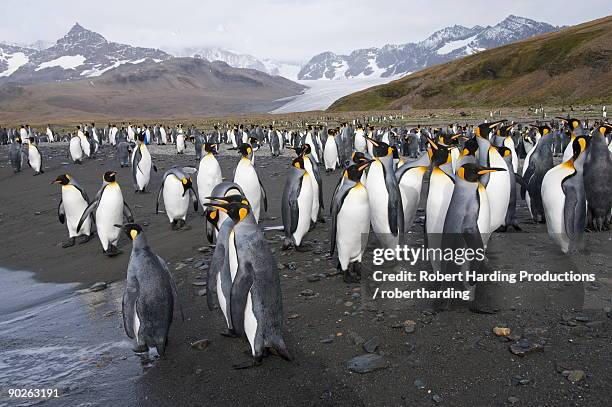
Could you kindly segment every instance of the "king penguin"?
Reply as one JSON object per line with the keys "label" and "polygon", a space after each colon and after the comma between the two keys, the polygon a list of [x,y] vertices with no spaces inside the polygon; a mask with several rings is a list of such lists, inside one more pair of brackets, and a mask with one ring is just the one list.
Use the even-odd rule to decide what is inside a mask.
{"label": "king penguin", "polygon": [[430,148],[422,156],[415,160],[407,162],[396,170],[396,176],[400,190],[404,216],[404,230],[408,231],[412,226],[420,200],[424,174],[426,173],[431,163],[431,159],[432,153]]}
{"label": "king penguin", "polygon": [[140,134],[137,136],[136,147],[132,155],[132,178],[136,194],[137,193],[144,193],[150,181],[151,169],[157,172],[157,168],[152,164],[152,158],[144,141],[144,135]]}
{"label": "king penguin", "polygon": [[14,172],[15,173],[21,172],[23,164],[23,158],[22,143],[20,137],[16,137],[11,144],[9,150],[9,159]]}
{"label": "king penguin", "polygon": [[282,247],[284,251],[293,245],[297,250],[301,250],[301,244],[303,238],[310,228],[312,207],[313,203],[313,184],[311,181],[311,176],[305,168],[304,157],[300,155],[293,160],[291,168],[287,177],[282,197],[282,216],[285,236]]}
{"label": "king penguin", "polygon": [[95,198],[87,207],[82,214],[77,227],[77,234],[85,222],[94,214],[98,236],[102,245],[103,251],[107,256],[111,257],[120,253],[117,246],[121,230],[115,227],[116,224],[122,224],[124,217],[130,224],[134,221],[132,213],[129,207],[124,201],[120,186],[116,181],[116,172],[112,171],[107,171],[103,176],[103,183]]}
{"label": "king penguin", "polygon": [[313,152],[311,146],[308,144],[304,144],[301,149],[298,149],[297,153],[303,157],[304,169],[308,172],[310,176],[309,178],[312,184],[313,196],[313,201],[311,211],[311,216],[312,228],[317,223],[315,222],[326,223],[322,215],[322,210],[324,209],[322,181],[317,163],[313,159]]}
{"label": "king penguin", "polygon": [[372,227],[382,246],[386,248],[392,248],[400,244],[404,233],[404,222],[401,195],[393,166],[393,149],[385,142],[372,139],[366,139],[374,146],[373,151],[375,160],[370,166],[366,182],[370,207],[370,215]]}
{"label": "king penguin", "polygon": [[43,162],[41,153],[36,142],[33,138],[28,145],[28,162],[30,166],[34,171],[34,176],[44,173],[42,166]]}
{"label": "king penguin", "polygon": [[608,125],[601,125],[596,127],[593,132],[588,150],[588,154],[584,164],[584,182],[588,213],[589,226],[592,230],[599,231],[608,230],[610,221],[612,206],[612,153],[607,149],[606,136],[612,132],[612,126]]}
{"label": "king penguin", "polygon": [[178,305],[183,321],[184,317],[179,301],[176,285],[165,261],[150,248],[141,227],[137,224],[129,223],[122,226],[117,224],[116,228],[121,228],[133,242],[132,250],[128,266],[126,283],[122,303],[122,309],[124,328],[128,337],[136,341],[134,352],[146,352],[154,347],[160,356],[164,356],[168,340],[168,333],[173,320],[174,304]]}
{"label": "king penguin", "polygon": [[[223,224],[227,217],[226,213],[213,208],[207,207],[205,214],[208,221],[205,225],[208,242],[212,244],[217,236],[220,228]],[[215,186],[212,190],[210,195],[217,197],[226,197],[236,195],[244,195],[244,193],[238,184],[227,181],[223,181]],[[206,196],[205,199],[207,201]]]}
{"label": "king penguin", "polygon": [[66,173],[57,177],[51,184],[60,184],[62,187],[62,194],[57,213],[60,223],[66,223],[69,235],[69,240],[61,244],[63,248],[74,246],[76,237],[83,236],[78,243],[80,244],[87,242],[91,239],[91,228],[92,220],[90,216],[82,223],[78,232],[77,228],[80,222],[81,216],[89,204],[89,199],[84,189],[81,188],[76,180]]}
{"label": "king penguin", "polygon": [[82,164],[83,159],[84,155],[79,136],[73,134],[69,142],[69,153],[71,158],[75,164]]}
{"label": "king penguin", "polygon": [[532,218],[535,222],[545,222],[545,214],[541,196],[541,188],[544,176],[553,167],[552,138],[549,127],[547,125],[538,127],[538,132],[541,136],[535,143],[534,147],[528,152],[523,164],[521,196],[526,202],[531,214]]}
{"label": "king penguin", "polygon": [[203,205],[207,202],[206,197],[211,195],[213,188],[217,185],[222,182],[222,174],[220,166],[215,156],[217,144],[205,143],[204,146],[204,154],[199,163],[198,172],[196,180],[199,199],[201,205]]}
{"label": "king penguin", "polygon": [[251,209],[250,205],[242,202],[220,202],[207,204],[226,212],[234,222],[228,241],[228,259],[231,267],[235,267],[236,273],[231,289],[230,302],[231,316],[234,332],[239,336],[246,336],[250,345],[253,360],[247,364],[237,364],[234,368],[243,368],[261,364],[266,350],[272,348],[282,357],[287,360],[292,360],[282,335],[282,323],[283,319],[281,286],[275,259],[264,235],[253,216],[249,216]]}
{"label": "king penguin", "polygon": [[[335,195],[332,204],[332,224],[330,240],[330,255],[333,256],[336,249],[338,253],[338,267],[343,273],[343,278],[346,283],[354,283],[361,280],[361,265],[362,257],[367,245],[370,226],[370,209],[367,189],[361,182],[361,174],[373,161],[367,161],[361,164],[354,164],[347,168],[347,178]],[[348,269],[352,264],[352,270]]]}
{"label": "king penguin", "polygon": [[185,167],[181,168],[175,167],[165,172],[162,181],[157,198],[155,213],[159,213],[159,202],[163,195],[165,211],[173,230],[182,229],[185,225],[190,199],[193,204],[194,211],[198,211],[198,198],[193,186],[190,174],[195,172],[195,168]]}
{"label": "king penguin", "polygon": [[567,126],[567,129],[570,133],[570,140],[565,149],[563,155],[563,162],[567,161],[573,157],[573,141],[577,136],[586,135],[586,130],[584,129],[580,120],[574,118],[570,118],[556,117],[559,119]]}
{"label": "king penguin", "polygon": [[586,202],[583,173],[583,169],[589,138],[582,136],[577,136],[572,143],[573,154],[571,158],[548,171],[544,177],[541,191],[542,201],[546,218],[548,233],[551,238],[561,249],[562,253],[576,253],[582,248],[582,238],[586,224]]}
{"label": "king penguin", "polygon": [[237,149],[242,156],[235,169],[234,174],[234,182],[240,186],[244,192],[246,197],[250,204],[252,212],[255,217],[256,221],[260,221],[262,202],[264,211],[267,211],[267,198],[266,193],[252,162],[253,151],[251,146],[247,143],[242,143]]}
{"label": "king penguin", "polygon": [[338,146],[336,143],[336,139],[335,130],[330,128],[327,132],[327,140],[325,144],[323,155],[325,166],[326,173],[335,170],[339,163],[338,150]]}

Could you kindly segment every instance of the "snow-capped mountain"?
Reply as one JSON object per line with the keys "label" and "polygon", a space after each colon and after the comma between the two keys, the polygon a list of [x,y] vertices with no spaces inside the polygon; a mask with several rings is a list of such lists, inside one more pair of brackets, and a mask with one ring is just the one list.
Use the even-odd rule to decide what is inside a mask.
{"label": "snow-capped mountain", "polygon": [[[6,62],[7,67],[2,70],[4,65],[0,62],[0,76],[4,76],[4,81],[19,82],[40,82],[73,80],[98,76],[111,69],[126,63],[139,63],[149,59],[159,61],[171,58],[169,54],[157,49],[134,47],[128,45],[107,41],[102,35],[84,28],[77,23],[70,30],[67,34],[50,47],[41,50],[27,49],[29,54],[25,53],[22,48],[12,55],[16,55]],[[3,51],[3,55],[9,55]],[[21,56],[22,52],[26,57]],[[6,59],[2,55],[1,59]],[[41,47],[45,46],[41,43]]]}
{"label": "snow-capped mountain", "polygon": [[560,27],[524,18],[511,15],[494,26],[475,26],[470,28],[459,25],[445,28],[436,32],[422,42],[397,45],[386,45],[381,48],[358,49],[347,55],[340,55],[330,52],[325,52],[315,56],[302,68],[298,75],[298,79],[305,80],[332,79],[343,79],[363,77],[387,77],[402,76],[430,66],[466,56],[483,50],[500,46],[536,35],[558,30]]}
{"label": "snow-capped mountain", "polygon": [[218,47],[190,47],[179,49],[168,49],[167,51],[173,55],[179,57],[192,57],[205,59],[209,61],[222,61],[235,68],[242,68],[255,69],[273,75],[283,76],[288,79],[295,80],[301,67],[299,63],[287,61],[279,61],[272,59],[259,59],[254,56],[233,51]]}
{"label": "snow-capped mountain", "polygon": [[0,79],[10,76],[22,66],[28,63],[32,55],[36,53],[36,50],[19,46],[0,43]]}

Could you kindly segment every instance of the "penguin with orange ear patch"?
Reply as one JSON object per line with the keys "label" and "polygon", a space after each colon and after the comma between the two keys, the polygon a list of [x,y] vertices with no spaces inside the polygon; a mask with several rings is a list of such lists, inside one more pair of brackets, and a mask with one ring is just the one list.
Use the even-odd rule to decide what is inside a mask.
{"label": "penguin with orange ear patch", "polygon": [[590,229],[597,231],[608,230],[611,219],[612,201],[612,152],[607,148],[606,137],[612,133],[612,125],[605,125],[597,126],[593,132],[588,150],[588,154],[584,164],[584,182],[586,197],[588,204],[588,225]]}

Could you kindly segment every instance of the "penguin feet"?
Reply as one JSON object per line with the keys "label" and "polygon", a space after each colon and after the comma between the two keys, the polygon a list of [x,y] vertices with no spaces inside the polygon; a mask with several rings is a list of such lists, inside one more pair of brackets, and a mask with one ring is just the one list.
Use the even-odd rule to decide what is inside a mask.
{"label": "penguin feet", "polygon": [[503,225],[499,227],[495,232],[504,233],[507,231],[507,225]]}
{"label": "penguin feet", "polygon": [[180,230],[185,228],[186,223],[184,219],[179,219],[175,221],[176,229],[174,230]]}
{"label": "penguin feet", "polygon": [[75,240],[77,240],[73,237],[62,243],[62,248],[66,248],[71,247],[75,245]]}
{"label": "penguin feet", "polygon": [[311,249],[310,245],[303,243],[298,246],[295,246],[295,250],[298,252],[307,252],[311,250]]}
{"label": "penguin feet", "polygon": [[232,365],[233,370],[238,370],[249,369],[258,366],[262,364],[262,363],[261,359],[258,363],[255,359],[251,360],[240,362],[237,363]]}
{"label": "penguin feet", "polygon": [[105,255],[109,257],[112,257],[116,256],[122,252],[116,247],[118,246],[114,245],[111,244],[107,247],[109,248],[105,251],[104,252]]}
{"label": "penguin feet", "polygon": [[512,226],[515,230],[516,231],[521,231],[522,233],[523,229],[517,224],[513,224]]}
{"label": "penguin feet", "polygon": [[326,222],[325,218],[321,215],[319,215],[317,219],[317,222],[322,223],[326,223]]}
{"label": "penguin feet", "polygon": [[284,251],[289,250],[292,246],[293,244],[291,240],[292,239],[284,238],[282,243],[281,250]]}
{"label": "penguin feet", "polygon": [[132,349],[133,352],[136,353],[144,353],[148,352],[148,348],[146,344],[136,344]]}
{"label": "penguin feet", "polygon": [[352,284],[359,283],[360,281],[354,274],[347,269],[348,270],[343,270],[343,281],[348,284]]}
{"label": "penguin feet", "polygon": [[90,241],[92,237],[91,233],[90,235],[85,235],[81,236],[78,243],[81,245],[82,244],[84,244]]}
{"label": "penguin feet", "polygon": [[220,335],[225,337],[232,338],[236,338],[237,336],[233,330],[228,328],[226,331],[220,333]]}

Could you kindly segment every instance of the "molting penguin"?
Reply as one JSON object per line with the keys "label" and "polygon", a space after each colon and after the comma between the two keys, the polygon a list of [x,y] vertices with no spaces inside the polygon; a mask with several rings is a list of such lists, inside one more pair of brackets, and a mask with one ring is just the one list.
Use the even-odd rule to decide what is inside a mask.
{"label": "molting penguin", "polygon": [[132,155],[132,178],[136,194],[140,192],[144,193],[150,181],[151,169],[157,172],[157,168],[152,164],[152,158],[144,141],[144,136],[140,133],[137,137],[136,146]]}
{"label": "molting penguin", "polygon": [[22,145],[20,137],[16,137],[11,144],[9,150],[9,159],[14,172],[14,173],[18,173],[22,170],[24,154],[22,150]]}
{"label": "molting penguin", "polygon": [[185,226],[185,222],[190,200],[192,200],[194,211],[198,211],[198,198],[193,186],[190,174],[196,171],[194,168],[187,167],[179,168],[175,167],[165,172],[162,181],[159,191],[156,204],[156,213],[159,213],[159,202],[163,195],[165,211],[173,230],[181,229]]}
{"label": "molting penguin", "polygon": [[236,264],[236,272],[231,291],[230,299],[231,316],[234,332],[240,336],[246,336],[251,347],[253,361],[246,364],[235,365],[236,368],[243,368],[261,364],[266,349],[273,348],[282,357],[287,360],[291,360],[291,356],[288,351],[282,335],[282,323],[283,319],[281,286],[275,259],[262,231],[256,222],[254,216],[249,216],[250,206],[242,202],[220,202],[208,204],[222,211],[226,211],[235,224],[230,234],[228,245],[228,253],[230,265]]}
{"label": "molting penguin", "polygon": [[572,143],[573,156],[568,160],[556,166],[547,172],[542,182],[541,196],[547,223],[548,234],[555,243],[559,245],[563,253],[573,253],[579,251],[582,247],[582,238],[586,222],[586,205],[583,173],[583,169],[589,138],[582,136],[577,136]]}
{"label": "molting penguin", "polygon": [[[85,191],[79,185],[76,180],[66,173],[57,177],[51,184],[60,184],[62,187],[62,196],[58,208],[58,217],[61,224],[66,223],[69,234],[69,240],[62,244],[63,249],[75,245],[75,238],[78,236],[84,236],[79,242],[80,244],[88,242],[91,238],[91,226],[92,220],[90,216],[81,223],[81,216],[89,204],[89,199]],[[78,224],[81,224],[79,229]]]}
{"label": "molting penguin", "polygon": [[121,140],[123,141],[118,142],[116,147],[117,151],[117,158],[119,162],[121,168],[125,167],[129,167],[130,163],[130,144],[126,141]]}
{"label": "molting penguin", "polygon": [[252,213],[258,223],[261,215],[261,208],[262,202],[264,211],[267,211],[267,198],[265,190],[259,178],[252,161],[253,151],[251,146],[247,143],[242,143],[237,149],[242,156],[235,169],[234,176],[234,182],[240,186],[244,192],[246,197],[250,204]]}
{"label": "molting penguin", "polygon": [[[355,164],[346,169],[347,178],[335,195],[332,204],[332,224],[330,240],[331,244],[330,255],[333,256],[335,249],[338,249],[338,268],[342,270],[344,280],[347,284],[359,281],[361,277],[361,262],[368,240],[370,225],[370,211],[368,193],[361,181],[362,172],[370,165],[372,161],[367,161],[362,164]],[[348,268],[352,265],[352,271]]]}
{"label": "molting penguin", "polygon": [[601,231],[609,229],[608,225],[611,219],[612,199],[612,153],[607,149],[606,136],[612,132],[612,126],[608,125],[596,126],[593,132],[584,165],[584,184],[587,203],[589,227],[596,231]]}
{"label": "molting penguin", "polygon": [[303,238],[308,231],[310,227],[313,199],[313,184],[311,180],[311,176],[305,168],[304,157],[300,155],[293,160],[291,169],[287,177],[282,197],[282,216],[285,236],[283,242],[283,250],[288,249],[292,244],[297,250],[301,250],[301,243]]}
{"label": "molting penguin", "polygon": [[390,248],[397,246],[403,237],[404,231],[404,219],[402,206],[401,195],[393,166],[393,149],[385,142],[372,139],[366,139],[374,145],[373,149],[375,160],[370,166],[366,183],[370,205],[370,214],[372,227],[383,247]]}
{"label": "molting penguin", "polygon": [[136,340],[134,352],[146,352],[154,347],[160,356],[164,356],[168,340],[168,333],[173,319],[174,303],[178,305],[184,321],[183,313],[179,301],[175,283],[165,261],[151,249],[140,226],[132,223],[121,226],[117,224],[133,242],[132,250],[128,266],[126,283],[122,303],[122,309],[124,328],[128,337]]}
{"label": "molting penguin", "polygon": [[114,225],[122,224],[124,216],[129,223],[134,221],[131,210],[125,202],[119,185],[116,181],[116,172],[112,171],[107,171],[103,177],[103,184],[96,197],[83,212],[79,221],[77,228],[78,233],[82,225],[95,213],[96,227],[98,236],[102,245],[103,251],[107,256],[111,257],[120,253],[117,246],[121,231]]}

